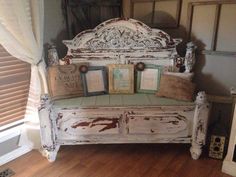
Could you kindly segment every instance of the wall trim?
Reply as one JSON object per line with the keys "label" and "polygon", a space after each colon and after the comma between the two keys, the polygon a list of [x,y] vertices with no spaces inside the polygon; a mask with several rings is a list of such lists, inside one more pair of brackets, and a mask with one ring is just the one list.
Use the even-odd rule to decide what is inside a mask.
{"label": "wall trim", "polygon": [[17,136],[20,136],[22,128],[22,125],[21,125],[14,127],[10,129],[6,130],[2,132],[0,132],[0,143],[2,143]]}
{"label": "wall trim", "polygon": [[0,156],[0,166],[9,162],[29,152],[33,149],[31,148],[30,148],[27,146],[22,146],[2,156]]}
{"label": "wall trim", "polygon": [[12,128],[16,127],[23,124],[24,123],[24,119],[20,119],[22,120],[18,120],[5,125],[1,125],[0,128],[0,133]]}

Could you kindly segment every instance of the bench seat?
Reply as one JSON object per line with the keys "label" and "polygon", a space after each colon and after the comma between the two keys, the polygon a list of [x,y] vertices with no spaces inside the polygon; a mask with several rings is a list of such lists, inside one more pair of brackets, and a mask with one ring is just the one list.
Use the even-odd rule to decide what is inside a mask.
{"label": "bench seat", "polygon": [[125,94],[113,95],[103,95],[87,97],[79,97],[68,99],[62,99],[54,101],[53,107],[60,108],[67,107],[65,108],[82,107],[112,107],[117,106],[117,107],[138,106],[189,106],[194,105],[194,102],[181,101],[173,99],[165,98],[156,96],[153,94],[141,94],[138,93],[130,95]]}

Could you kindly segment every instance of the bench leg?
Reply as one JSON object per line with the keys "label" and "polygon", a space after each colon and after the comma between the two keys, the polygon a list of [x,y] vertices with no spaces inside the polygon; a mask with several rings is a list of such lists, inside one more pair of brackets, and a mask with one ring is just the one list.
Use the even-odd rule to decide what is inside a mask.
{"label": "bench leg", "polygon": [[199,159],[200,156],[202,152],[202,145],[197,145],[199,144],[192,143],[192,145],[190,149],[191,155],[191,157],[195,160]]}
{"label": "bench leg", "polygon": [[46,157],[47,158],[49,162],[54,162],[56,159],[57,153],[59,150],[60,146],[56,146],[55,149],[51,150],[49,150],[43,149],[42,151],[42,155]]}
{"label": "bench leg", "polygon": [[191,154],[193,159],[195,159],[195,160],[199,158],[201,154],[203,145],[205,145],[206,136],[207,132],[207,128],[209,113],[209,103],[207,102],[207,98],[205,92],[199,92],[197,97],[196,100],[196,105],[194,115],[193,125],[192,138],[192,145],[190,149]]}
{"label": "bench leg", "polygon": [[42,154],[51,162],[55,161],[57,154],[58,151],[60,146],[56,144],[55,129],[56,129],[54,117],[51,114],[52,110],[51,109],[51,103],[50,99],[48,95],[42,95],[41,98],[41,106],[39,110],[40,126],[40,131],[42,146],[43,149]]}

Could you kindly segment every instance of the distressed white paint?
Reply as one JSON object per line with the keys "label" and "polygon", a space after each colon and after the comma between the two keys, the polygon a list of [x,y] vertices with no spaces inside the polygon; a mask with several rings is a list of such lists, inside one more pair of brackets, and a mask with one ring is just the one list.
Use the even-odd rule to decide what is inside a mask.
{"label": "distressed white paint", "polygon": [[48,95],[42,95],[41,100],[41,106],[39,109],[40,125],[41,141],[43,150],[42,154],[47,157],[50,162],[52,162],[56,159],[57,151],[59,150],[59,146],[57,145],[56,138],[57,130],[55,126],[55,121],[50,113],[51,113],[51,106],[52,106],[49,98]]}
{"label": "distressed white paint", "polygon": [[192,143],[192,146],[190,150],[193,159],[197,159],[200,157],[202,150],[202,146],[206,144],[205,143],[207,132],[207,128],[209,113],[209,104],[207,101],[207,97],[205,93],[206,92],[199,92],[196,99],[196,103],[193,121]]}
{"label": "distressed white paint", "polygon": [[[188,143],[192,140],[191,154],[195,160],[201,155],[201,148],[205,142],[207,122],[209,109],[205,94],[200,92],[195,103],[187,106],[179,105],[173,105],[165,106],[161,105],[149,106],[127,106],[123,107],[115,106],[106,107],[106,106],[81,107],[54,106],[47,96],[42,97],[42,104],[40,110],[41,136],[44,150],[44,154],[50,161],[54,161],[60,145],[78,144],[131,143]],[[176,51],[176,46],[181,40],[177,39],[173,39],[167,34],[160,30],[152,29],[140,22],[132,19],[112,19],[101,24],[94,29],[82,32],[76,36],[73,40],[63,42],[68,46],[68,54],[64,59],[74,62],[87,61],[92,65],[102,65],[110,63],[134,63],[140,61],[167,66],[167,70],[176,70],[175,59],[179,57]]]}
{"label": "distressed white paint", "polygon": [[175,39],[171,38],[168,34],[161,30],[149,28],[148,26],[139,21],[132,19],[123,19],[115,18],[107,21],[99,25],[93,30],[87,30],[78,34],[74,39],[70,40],[64,40],[63,42],[68,48],[68,52],[64,59],[68,59],[72,63],[84,61],[91,63],[91,65],[104,65],[118,63],[134,63],[139,62],[145,60],[146,63],[168,66],[168,70],[171,71],[176,70],[175,63],[175,59],[179,57],[175,47],[183,40],[179,39]]}
{"label": "distressed white paint", "polygon": [[[63,106],[60,108],[51,107],[50,110],[41,109],[42,120],[48,118],[50,121],[41,121],[42,134],[42,138],[47,157],[52,161],[55,157],[60,145],[71,144],[82,144],[129,143],[190,143],[191,136],[193,131],[192,152],[193,158],[197,158],[196,154],[200,155],[201,151],[198,151],[204,143],[205,137],[208,112],[207,102],[202,102],[195,105],[183,106],[143,106],[111,107],[92,107],[70,108]],[[196,125],[193,125],[193,119]],[[203,130],[202,127],[206,127]]]}

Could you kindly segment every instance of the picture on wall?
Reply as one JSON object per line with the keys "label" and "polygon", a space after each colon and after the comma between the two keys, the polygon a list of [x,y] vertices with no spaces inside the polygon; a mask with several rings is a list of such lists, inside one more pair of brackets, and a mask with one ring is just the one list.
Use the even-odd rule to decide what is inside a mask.
{"label": "picture on wall", "polygon": [[134,65],[130,64],[110,64],[112,65],[108,65],[109,71],[109,93],[117,94],[120,93],[134,93],[134,83],[133,85],[134,79]]}

